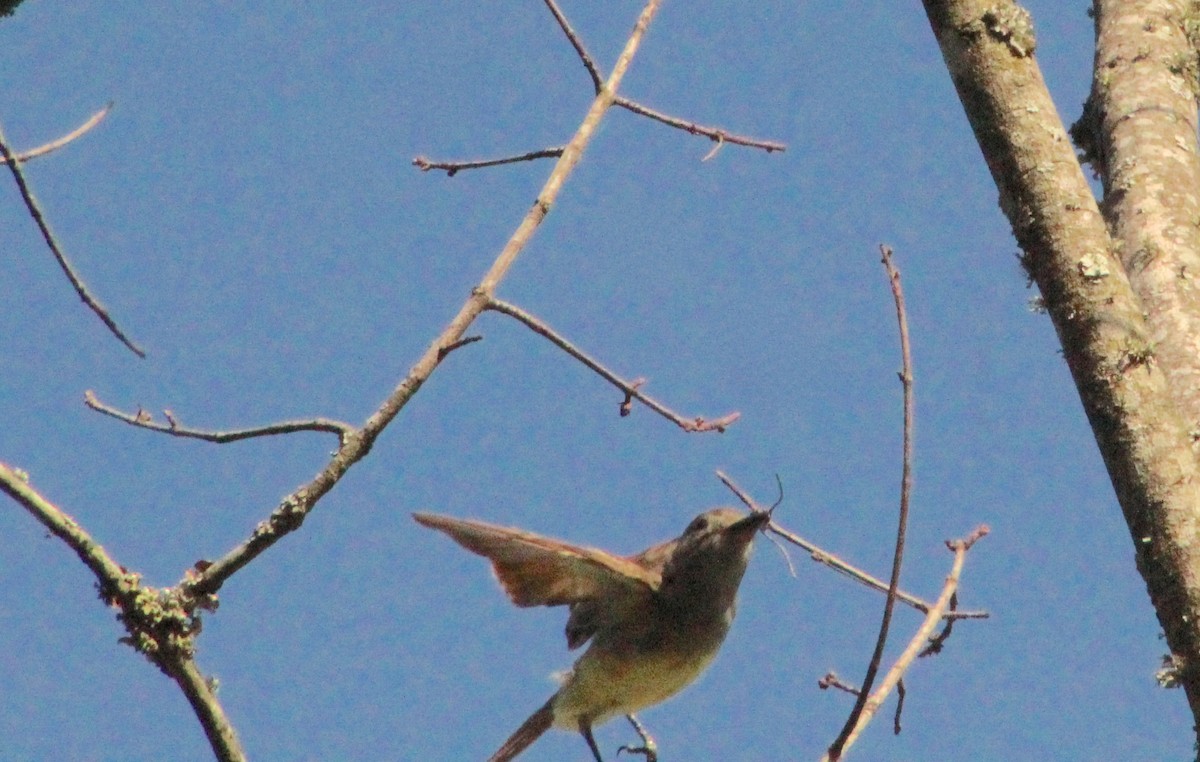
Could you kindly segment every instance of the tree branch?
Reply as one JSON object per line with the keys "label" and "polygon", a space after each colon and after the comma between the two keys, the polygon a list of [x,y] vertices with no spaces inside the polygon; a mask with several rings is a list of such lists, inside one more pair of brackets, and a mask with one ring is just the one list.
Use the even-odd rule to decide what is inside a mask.
{"label": "tree branch", "polygon": [[[617,97],[615,104],[633,113],[641,115],[666,125],[692,134],[706,137],[718,144],[714,149],[725,143],[763,149],[769,153],[786,151],[787,145],[780,142],[754,138],[733,133],[718,127],[706,126],[669,115],[624,97]],[[704,158],[711,158],[712,154]]]}
{"label": "tree branch", "polygon": [[554,0],[545,0],[545,3],[581,60],[591,78],[596,94],[600,92],[603,78],[596,63],[586,49],[582,41]]}
{"label": "tree branch", "polygon": [[[887,583],[842,559],[837,555],[821,548],[772,519],[768,527],[771,532],[806,551],[813,561],[827,566],[859,582],[880,592],[887,593],[889,587]],[[723,471],[719,470],[715,472],[723,484],[728,488],[752,511],[760,511],[765,510],[755,501]],[[923,613],[927,613],[932,605],[925,600],[899,589],[896,594],[897,600]],[[949,621],[960,619],[982,619],[991,618],[987,611],[949,611],[943,617]]]}
{"label": "tree branch", "polygon": [[946,542],[947,546],[955,553],[950,573],[947,577],[941,594],[924,619],[919,629],[884,678],[876,692],[866,699],[864,690],[857,691],[858,703],[851,717],[853,725],[843,742],[835,749],[833,745],[822,760],[834,762],[853,744],[919,654],[944,613],[956,591],[967,551],[990,530],[985,526],[980,526],[965,539]]}
{"label": "tree branch", "polygon": [[245,762],[246,757],[236,733],[215,694],[215,681],[207,678],[200,672],[192,659],[183,659],[168,673],[179,686],[199,719],[216,757],[221,762]]}
{"label": "tree branch", "polygon": [[498,312],[514,318],[551,342],[595,372],[626,395],[621,407],[621,416],[628,415],[630,400],[635,399],[689,433],[716,431],[721,433],[740,417],[740,413],[734,412],[713,420],[709,420],[701,417],[685,418],[641,391],[644,380],[626,381],[578,348],[537,318],[514,305],[494,297],[489,297],[485,305],[485,309]]}
{"label": "tree branch", "polygon": [[[837,738],[828,750],[828,757],[833,760],[840,759],[844,750],[858,730],[860,722],[867,720],[873,711],[865,706],[883,657],[898,591],[904,552],[912,483],[913,430],[915,407],[911,350],[904,296],[898,271],[893,264],[891,248],[881,245],[882,262],[887,273],[896,309],[902,359],[902,371],[899,376],[903,389],[903,441],[902,472],[898,519],[893,560],[885,605],[874,650],[853,709]],[[934,621],[941,618],[940,612]]]}
{"label": "tree branch", "polygon": [[375,440],[428,379],[446,356],[447,349],[458,345],[473,322],[485,309],[495,290],[553,206],[567,178],[578,163],[603,117],[608,110],[651,21],[659,8],[661,0],[649,0],[642,11],[609,79],[596,97],[579,127],[556,164],[533,205],[480,282],[449,324],[432,342],[406,376],[361,428],[345,437],[329,463],[310,481],[287,496],[265,521],[261,522],[244,542],[214,562],[204,564],[180,583],[181,589],[190,594],[213,594],[231,576],[285,535],[298,528],[320,499],[333,488],[346,472],[369,452]]}
{"label": "tree branch", "polygon": [[141,408],[134,414],[126,413],[101,402],[90,389],[85,394],[85,404],[91,409],[134,426],[179,437],[197,439],[222,444],[258,437],[294,433],[302,431],[314,431],[336,434],[343,443],[355,431],[355,427],[348,423],[325,418],[281,422],[252,428],[229,431],[211,431],[195,429],[180,425],[174,414],[168,410],[164,410],[165,424],[156,422],[150,413]]}
{"label": "tree branch", "polygon": [[116,610],[129,635],[121,640],[134,648],[180,685],[196,712],[218,758],[224,762],[244,762],[245,756],[234,731],[210,686],[195,666],[193,640],[199,629],[198,609],[215,609],[217,600],[209,596],[186,597],[173,590],[163,590],[143,585],[139,575],[126,570],[72,518],[31,487],[27,474],[0,462],[0,488],[73,551],[96,577],[101,599]]}
{"label": "tree branch", "polygon": [[[88,132],[102,121],[112,109],[113,103],[109,102],[73,131],[55,140],[24,152],[12,154],[17,162],[24,162],[47,155],[67,145]],[[0,163],[9,163],[8,157],[0,157]]]}
{"label": "tree branch", "polygon": [[431,160],[423,156],[417,156],[412,160],[412,164],[424,172],[436,169],[446,171],[448,177],[452,177],[460,171],[466,169],[474,169],[535,160],[543,158],[558,158],[563,154],[564,147],[559,146],[496,159],[459,161],[439,161]]}
{"label": "tree branch", "polygon": [[[614,93],[612,104],[691,134],[707,137],[717,145],[701,160],[706,161],[716,155],[720,148],[727,143],[766,150],[768,153],[786,150],[786,144],[736,134],[720,128],[705,126],[666,114]],[[558,156],[563,148],[549,148],[518,155],[488,160],[458,161],[432,161],[423,156],[414,157],[412,163],[424,172],[433,169],[445,170],[450,178],[461,170],[495,166]],[[555,0],[543,0],[588,72],[597,96],[602,92],[603,84],[599,69],[578,35]]]}

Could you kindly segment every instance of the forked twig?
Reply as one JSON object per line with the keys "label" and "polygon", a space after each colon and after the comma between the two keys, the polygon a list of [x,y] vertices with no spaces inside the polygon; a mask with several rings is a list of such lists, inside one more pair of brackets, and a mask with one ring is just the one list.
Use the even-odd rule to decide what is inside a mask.
{"label": "forked twig", "polygon": [[[714,157],[726,143],[765,150],[769,153],[786,151],[786,145],[780,142],[760,139],[733,133],[722,128],[707,126],[672,116],[617,94],[613,100],[613,104],[629,111],[691,134],[709,138],[716,144],[701,161],[707,161]],[[434,169],[444,170],[451,177],[461,170],[495,166],[558,156],[561,149],[543,149],[514,156],[488,160],[460,161],[432,161],[423,156],[414,158],[412,163],[423,171]],[[595,91],[598,95],[603,87],[603,78],[595,61],[555,0],[543,0],[587,71]]]}
{"label": "forked twig", "polygon": [[963,540],[947,541],[947,545],[955,554],[951,570],[946,579],[942,592],[927,614],[918,630],[881,682],[879,688],[868,697],[860,691],[859,702],[864,706],[854,717],[855,722],[838,748],[836,755],[832,747],[821,760],[836,761],[845,750],[851,746],[878,710],[889,693],[899,682],[930,637],[957,589],[966,553],[975,543],[989,532],[987,525],[981,525]]}
{"label": "forked twig", "polygon": [[496,289],[553,206],[567,178],[578,163],[604,115],[608,110],[651,21],[659,9],[661,0],[647,1],[607,81],[595,98],[575,134],[562,153],[535,201],[477,286],[446,327],[430,344],[404,378],[360,428],[345,436],[333,457],[315,477],[284,498],[267,519],[260,523],[246,540],[217,560],[199,565],[179,583],[182,593],[194,595],[213,594],[234,574],[284,536],[299,527],[321,498],[333,488],[347,471],[367,454],[380,434],[401,411],[447,356],[447,348],[459,346],[467,331],[487,306]]}
{"label": "forked twig", "polygon": [[90,292],[66,256],[61,245],[52,231],[37,200],[28,184],[21,166],[22,162],[12,151],[8,145],[2,128],[0,128],[0,155],[11,171],[29,213],[37,225],[46,243],[79,297],[101,320],[108,328],[112,334],[139,357],[144,358],[146,353],[124,333],[104,307]]}
{"label": "forked twig", "polygon": [[[191,640],[196,631],[194,616],[180,605],[178,595],[142,585],[139,575],[126,570],[75,520],[44,497],[30,485],[28,475],[0,462],[0,490],[8,495],[72,550],[96,577],[101,598],[120,612],[119,617],[129,634],[123,641],[132,645],[179,685],[193,707],[218,759],[224,762],[244,762],[245,756],[235,732],[207,681],[196,667],[192,658]],[[194,600],[192,608],[213,606],[213,600]]]}
{"label": "forked twig", "polygon": [[715,431],[721,433],[740,417],[740,413],[734,412],[713,420],[709,420],[701,417],[685,418],[641,391],[644,380],[628,381],[622,378],[588,355],[536,317],[514,305],[494,297],[488,297],[484,308],[510,316],[548,340],[595,372],[626,395],[621,407],[621,415],[627,415],[630,400],[635,399],[689,433]]}

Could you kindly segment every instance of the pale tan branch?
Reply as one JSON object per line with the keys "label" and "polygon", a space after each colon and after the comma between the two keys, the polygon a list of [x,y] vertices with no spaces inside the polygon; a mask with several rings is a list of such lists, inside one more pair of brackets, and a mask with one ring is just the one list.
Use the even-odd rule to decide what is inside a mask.
{"label": "pale tan branch", "polygon": [[194,636],[199,630],[198,609],[214,609],[217,601],[211,596],[187,597],[172,589],[164,590],[142,585],[139,575],[124,568],[74,519],[45,498],[31,486],[28,474],[0,462],[0,488],[73,551],[96,578],[101,600],[117,610],[129,636],[121,638],[179,684],[195,710],[218,758],[224,762],[244,762],[245,757],[236,735],[207,681],[202,677],[192,661]]}
{"label": "pale tan branch", "polygon": [[1094,80],[1083,118],[1072,131],[1078,136],[1086,125],[1091,128],[1084,145],[1094,149],[1090,156],[1104,184],[1103,210],[1124,268],[1144,310],[1149,330],[1146,341],[1169,383],[1172,395],[1193,431],[1200,429],[1200,354],[1195,347],[1200,328],[1200,159],[1197,131],[1197,43],[1200,39],[1194,4],[1180,0],[1096,0],[1094,7],[1097,36]]}
{"label": "pale tan branch", "polygon": [[347,471],[367,454],[377,438],[434,372],[451,349],[460,345],[467,330],[485,309],[488,301],[553,206],[565,182],[578,163],[606,112],[642,41],[649,24],[660,7],[661,0],[649,0],[643,9],[607,81],[595,98],[575,134],[564,150],[534,203],[478,285],[446,328],[435,338],[399,384],[360,429],[345,437],[330,461],[314,478],[285,497],[268,518],[259,524],[245,541],[215,561],[199,566],[180,583],[180,590],[192,595],[213,594],[235,573],[285,535],[298,528],[320,499],[333,488]]}
{"label": "pale tan branch", "polygon": [[[942,591],[905,649],[882,680],[877,690],[864,701],[862,712],[855,717],[851,731],[839,749],[840,754],[852,746],[887,697],[917,657],[937,626],[957,589],[966,553],[971,547],[989,531],[986,526],[980,526],[967,537],[961,540],[946,542],[955,555],[951,570],[947,577]],[[841,757],[828,752],[822,760],[835,760]]]}
{"label": "pale tan branch", "polygon": [[104,595],[115,595],[116,591],[129,587],[131,575],[125,571],[92,536],[70,516],[49,501],[30,485],[29,474],[0,462],[0,490],[7,494],[53,534],[63,541],[95,576],[102,591],[112,591]]}
{"label": "pale tan branch", "polygon": [[172,669],[169,674],[179,686],[199,719],[216,757],[221,762],[243,762],[247,759],[236,733],[216,695],[214,681],[204,676],[191,659],[181,659]]}
{"label": "pale tan branch", "polygon": [[[73,131],[57,139],[27,151],[13,153],[13,158],[19,162],[24,162],[47,155],[64,147],[85,134],[95,127],[106,117],[113,107],[113,103],[109,102],[101,109],[95,113]],[[9,159],[5,157],[0,157],[0,163],[8,163]]]}

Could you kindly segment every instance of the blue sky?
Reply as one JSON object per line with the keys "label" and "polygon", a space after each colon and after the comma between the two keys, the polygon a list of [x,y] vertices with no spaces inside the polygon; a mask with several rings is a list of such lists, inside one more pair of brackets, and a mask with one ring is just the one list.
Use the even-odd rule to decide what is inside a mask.
{"label": "blue sky", "polygon": [[[692,415],[743,414],[726,435],[687,435],[642,408],[618,418],[619,393],[506,317],[486,314],[473,330],[486,338],[450,357],[375,446],[302,527],[227,584],[199,642],[199,666],[220,679],[223,701],[254,760],[483,759],[554,690],[548,674],[569,665],[560,611],[511,608],[480,560],[410,521],[412,510],[472,516],[628,553],[678,533],[699,510],[732,500],[712,472],[721,467],[766,502],[785,484],[778,519],[813,541],[881,574],[888,568],[900,468],[900,390],[893,310],[876,246],[894,246],[910,303],[918,397],[916,485],[904,587],[933,598],[951,561],[941,542],[986,521],[994,532],[969,555],[962,603],[992,611],[991,621],[960,625],[946,652],[910,673],[903,735],[879,721],[856,748],[855,759],[1189,759],[1193,740],[1184,697],[1153,683],[1163,645],[1114,499],[1047,318],[1035,312],[992,186],[918,3],[665,3],[622,90],[656,109],[789,144],[783,155],[727,147],[706,163],[709,142],[615,111],[501,291],[676,409]],[[124,408],[171,409],[187,425],[223,429],[319,414],[361,423],[459,307],[537,194],[550,162],[444,176],[412,169],[412,157],[483,158],[560,144],[570,136],[592,97],[585,72],[541,3],[175,4],[152,11],[126,4],[29,0],[0,25],[0,121],[18,150],[57,138],[111,99],[115,110],[91,135],[26,169],[59,235],[89,284],[150,355],[140,362],[110,337],[65,284],[9,182],[0,182],[0,336],[0,460],[28,470],[36,486],[152,584],[173,584],[196,559],[218,557],[323,465],[334,442],[314,433],[217,446],[138,431],[84,409],[84,389]],[[123,633],[75,557],[12,503],[0,512],[0,748],[5,759],[211,759],[201,731],[175,686],[117,640]],[[643,715],[668,760],[815,758],[836,734],[850,701],[815,688],[826,670],[860,679],[883,600],[795,554],[796,579],[771,545],[761,543],[744,584],[738,620],[717,663],[693,689]],[[1079,7],[1034,0],[1039,59],[1065,120],[1074,119],[1088,90],[1092,24]],[[563,3],[600,64],[611,65],[640,5]],[[588,759],[582,740],[557,732],[532,747],[528,760]],[[597,733],[607,752],[633,739],[622,723]],[[896,624],[896,651],[918,620],[904,611]]]}

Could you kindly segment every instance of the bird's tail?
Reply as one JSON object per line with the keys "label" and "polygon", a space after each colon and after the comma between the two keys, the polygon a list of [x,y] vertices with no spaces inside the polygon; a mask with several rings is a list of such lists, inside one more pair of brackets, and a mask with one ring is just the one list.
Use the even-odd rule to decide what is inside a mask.
{"label": "bird's tail", "polygon": [[488,762],[508,762],[513,759],[540,737],[547,730],[551,727],[553,720],[553,711],[552,707],[554,696],[547,703],[528,718],[489,759]]}

